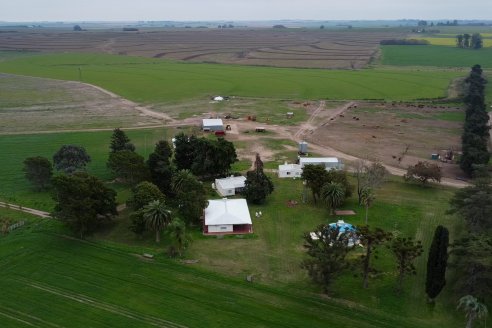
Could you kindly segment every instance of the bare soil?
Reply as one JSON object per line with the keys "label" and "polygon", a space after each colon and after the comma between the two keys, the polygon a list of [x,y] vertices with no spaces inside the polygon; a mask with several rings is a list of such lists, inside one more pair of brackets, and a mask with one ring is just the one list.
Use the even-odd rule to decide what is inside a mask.
{"label": "bare soil", "polygon": [[119,127],[146,127],[169,123],[173,121],[163,113],[155,113],[146,108],[122,98],[100,88],[83,83],[12,75],[0,74],[0,129],[0,133],[20,133],[31,132],[99,129]]}
{"label": "bare soil", "polygon": [[137,32],[112,31],[106,30],[80,32],[31,29],[0,34],[0,50],[11,50],[59,52],[65,51],[118,54],[203,62],[211,62],[250,65],[261,65],[287,67],[346,68],[360,68],[365,66],[378,56],[378,48],[380,40],[402,37],[398,33],[391,31],[368,32],[364,31],[343,30],[339,31],[317,30],[234,29],[178,30],[144,30]]}

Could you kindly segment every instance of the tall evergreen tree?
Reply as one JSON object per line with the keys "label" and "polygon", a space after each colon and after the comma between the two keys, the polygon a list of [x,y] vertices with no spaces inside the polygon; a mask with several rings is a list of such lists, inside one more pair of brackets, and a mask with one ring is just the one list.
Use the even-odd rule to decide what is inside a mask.
{"label": "tall evergreen tree", "polygon": [[124,131],[118,128],[117,128],[113,130],[113,133],[111,137],[110,150],[112,152],[122,151],[124,150],[135,151],[135,147],[130,141],[130,140]]}
{"label": "tall evergreen tree", "polygon": [[392,243],[389,248],[392,251],[396,258],[398,273],[398,278],[397,291],[401,293],[403,286],[403,279],[406,274],[416,274],[416,269],[412,261],[423,253],[422,246],[420,241],[415,242],[412,238],[405,238],[399,237],[394,239]]}
{"label": "tall evergreen tree", "polygon": [[329,292],[329,287],[333,282],[342,272],[351,266],[347,259],[348,254],[352,248],[348,247],[349,237],[346,233],[340,233],[339,228],[334,228],[324,225],[320,225],[313,233],[318,237],[313,239],[310,232],[304,235],[304,247],[310,257],[301,263],[301,268],[305,268],[313,281],[322,285],[325,292]]}
{"label": "tall evergreen tree", "polygon": [[485,99],[485,86],[487,82],[482,75],[483,71],[479,65],[473,66],[469,76],[466,80],[467,90],[464,100],[466,107],[466,112],[463,135],[462,136],[462,155],[460,165],[464,172],[471,176],[475,166],[488,164],[490,157],[488,150],[488,142],[490,137],[489,130],[490,128],[488,124],[489,118],[486,108]]}
{"label": "tall evergreen tree", "polygon": [[248,202],[255,204],[263,204],[267,196],[273,192],[274,188],[273,184],[270,178],[264,174],[263,169],[263,163],[258,153],[256,157],[254,170],[247,172],[245,184],[245,188],[243,192]]}
{"label": "tall evergreen tree", "polygon": [[440,225],[436,228],[430,249],[427,263],[426,292],[431,302],[436,298],[444,287],[446,283],[445,277],[448,257],[449,233],[448,229]]}
{"label": "tall evergreen tree", "polygon": [[363,288],[368,288],[368,281],[369,273],[375,271],[371,264],[371,258],[374,257],[377,250],[376,247],[388,241],[392,238],[392,234],[387,232],[380,228],[370,229],[368,225],[357,228],[357,234],[360,239],[360,243],[365,247],[366,253],[362,257]]}
{"label": "tall evergreen tree", "polygon": [[171,184],[173,173],[173,168],[171,164],[172,149],[167,141],[161,139],[155,146],[154,152],[150,154],[147,163],[149,169],[152,182],[167,196],[172,196],[172,191]]}

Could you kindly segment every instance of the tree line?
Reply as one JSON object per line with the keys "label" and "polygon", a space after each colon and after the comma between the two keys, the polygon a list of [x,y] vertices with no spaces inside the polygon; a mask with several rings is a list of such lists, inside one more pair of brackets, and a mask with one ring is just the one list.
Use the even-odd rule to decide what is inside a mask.
{"label": "tree line", "polygon": [[456,45],[458,48],[473,49],[479,49],[483,48],[483,41],[482,37],[480,33],[474,33],[471,35],[467,33],[463,34],[460,34],[456,36]]}

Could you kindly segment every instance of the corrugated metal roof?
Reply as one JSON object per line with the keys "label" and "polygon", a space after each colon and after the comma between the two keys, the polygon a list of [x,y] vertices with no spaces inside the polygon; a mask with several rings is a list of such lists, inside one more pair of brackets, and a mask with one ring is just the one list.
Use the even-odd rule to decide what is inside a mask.
{"label": "corrugated metal roof", "polygon": [[244,199],[223,199],[219,200],[209,200],[209,204],[205,211],[205,225],[217,225],[252,224],[251,218],[246,200]]}

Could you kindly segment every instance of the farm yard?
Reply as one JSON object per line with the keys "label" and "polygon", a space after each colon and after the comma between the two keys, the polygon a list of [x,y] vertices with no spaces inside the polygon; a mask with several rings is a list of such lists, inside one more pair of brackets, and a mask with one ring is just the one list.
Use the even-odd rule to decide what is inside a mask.
{"label": "farm yard", "polygon": [[[25,178],[21,163],[29,156],[44,156],[50,160],[57,149],[67,144],[84,146],[91,158],[86,170],[116,191],[119,216],[91,236],[79,240],[57,220],[41,219],[0,206],[0,219],[26,220],[26,225],[0,238],[0,264],[4,276],[0,284],[0,323],[2,327],[45,326],[104,327],[109,325],[144,327],[271,327],[462,327],[463,316],[457,313],[453,286],[457,274],[453,268],[448,269],[448,284],[432,309],[426,302],[425,284],[427,255],[435,227],[441,224],[450,229],[451,242],[465,234],[464,220],[447,212],[456,188],[468,185],[456,163],[437,163],[444,169],[442,183],[423,187],[402,181],[407,166],[449,150],[460,151],[465,116],[462,102],[463,82],[472,64],[479,62],[490,72],[489,48],[476,52],[444,46],[379,46],[379,40],[406,37],[401,28],[376,30],[192,30],[145,30],[138,32],[36,30],[0,33],[0,144],[2,176],[0,187],[0,200],[46,211],[55,209],[51,191],[36,192]],[[146,161],[158,140],[168,141],[181,132],[216,141],[216,135],[199,127],[206,118],[223,118],[226,140],[233,143],[239,159],[226,174],[245,173],[253,168],[255,155],[259,153],[275,189],[262,205],[249,204],[250,213],[264,213],[253,218],[254,235],[204,237],[200,223],[186,224],[192,241],[184,255],[171,260],[166,250],[173,243],[171,235],[163,232],[161,244],[155,243],[153,230],[137,236],[133,231],[132,208],[126,206],[133,187],[113,175],[107,165],[112,130],[120,126],[128,136],[138,152]],[[356,267],[342,274],[324,295],[300,264],[307,257],[302,236],[319,226],[342,219],[356,226],[364,223],[365,211],[354,192],[340,209],[356,212],[349,216],[330,216],[325,202],[316,203],[300,179],[280,179],[275,176],[279,164],[297,161],[299,141],[308,141],[309,156],[338,156],[350,171],[356,158],[381,161],[392,174],[375,192],[375,201],[369,211],[369,225],[390,231],[394,236],[412,237],[423,242],[424,254],[415,261],[417,275],[405,277],[403,293],[395,293],[398,270],[390,250],[381,246],[366,290]],[[200,177],[208,200],[218,198],[208,177]],[[350,254],[351,260],[363,253],[359,248]],[[347,180],[356,184],[351,171]],[[220,95],[228,99],[217,101],[212,99]]]}
{"label": "farm yard", "polygon": [[[322,145],[336,145],[336,149],[342,149],[348,154],[358,157],[370,159],[377,159],[389,165],[404,168],[423,160],[430,160],[432,153],[444,154],[447,150],[455,151],[461,149],[461,136],[464,114],[460,107],[425,105],[409,105],[393,103],[359,103],[357,108],[352,108],[316,129],[313,133],[306,136],[305,140]],[[443,168],[443,175],[453,177],[463,175],[455,164],[439,163]]]}

